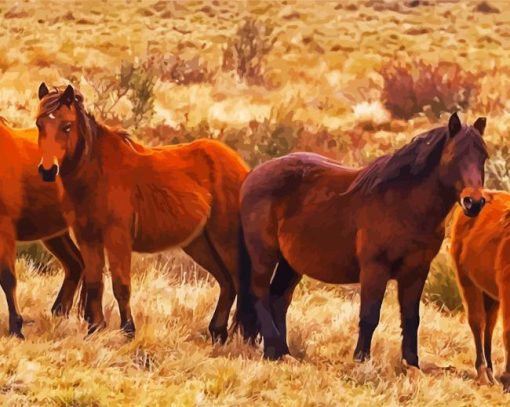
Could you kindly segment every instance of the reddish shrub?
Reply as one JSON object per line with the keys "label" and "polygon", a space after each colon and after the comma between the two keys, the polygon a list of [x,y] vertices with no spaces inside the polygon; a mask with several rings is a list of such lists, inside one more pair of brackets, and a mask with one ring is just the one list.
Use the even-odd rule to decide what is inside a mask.
{"label": "reddish shrub", "polygon": [[424,111],[430,112],[437,117],[443,112],[468,107],[470,99],[477,87],[475,75],[462,69],[459,64],[448,62],[441,62],[435,66],[419,60],[413,64],[391,62],[382,68],[380,72],[384,79],[384,84],[382,97],[386,107],[396,118],[408,119],[417,114]]}

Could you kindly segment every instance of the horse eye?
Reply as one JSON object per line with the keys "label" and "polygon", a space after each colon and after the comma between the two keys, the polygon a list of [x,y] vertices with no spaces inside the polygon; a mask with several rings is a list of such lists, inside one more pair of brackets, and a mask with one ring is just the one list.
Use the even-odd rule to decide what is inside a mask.
{"label": "horse eye", "polygon": [[70,133],[71,127],[71,125],[67,125],[63,127],[63,131],[66,133]]}

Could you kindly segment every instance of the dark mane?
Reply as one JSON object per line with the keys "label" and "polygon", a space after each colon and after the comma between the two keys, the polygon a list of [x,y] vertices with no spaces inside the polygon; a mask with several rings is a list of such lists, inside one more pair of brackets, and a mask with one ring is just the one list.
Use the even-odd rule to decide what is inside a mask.
{"label": "dark mane", "polygon": [[[448,131],[447,127],[441,127],[416,136],[413,140],[396,151],[378,158],[364,168],[350,186],[346,192],[347,193],[358,191],[365,193],[371,193],[382,189],[388,186],[397,180],[401,181],[405,179],[414,179],[425,176],[438,165],[448,136]],[[474,137],[469,137],[474,141],[471,143],[463,143],[467,149],[474,144],[479,149],[488,156],[485,144],[481,136],[477,133]],[[474,130],[468,127],[466,134],[471,134]]]}

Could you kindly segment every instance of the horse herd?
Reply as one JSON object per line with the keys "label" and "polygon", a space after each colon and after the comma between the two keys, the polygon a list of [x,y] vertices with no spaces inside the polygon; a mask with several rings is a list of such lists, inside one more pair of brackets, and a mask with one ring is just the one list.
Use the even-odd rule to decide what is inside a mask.
{"label": "horse herd", "polygon": [[81,280],[81,300],[89,334],[105,327],[102,303],[104,269],[107,257],[123,333],[131,337],[136,333],[130,305],[131,252],[156,252],[179,246],[218,281],[221,291],[209,328],[213,341],[226,342],[230,311],[237,296],[234,324],[249,343],[262,335],[265,358],[278,359],[288,353],[286,317],[295,287],[304,275],[329,283],[342,284],[360,283],[361,297],[358,339],[353,356],[357,362],[369,359],[372,337],[377,326],[386,285],[391,278],[397,281],[401,316],[403,361],[418,368],[418,336],[420,299],[431,262],[439,250],[445,235],[445,219],[457,202],[452,229],[452,251],[476,346],[476,366],[479,383],[492,383],[491,338],[501,302],[507,363],[501,379],[505,391],[510,391],[510,295],[510,234],[510,194],[484,190],[484,165],[488,156],[483,137],[487,120],[479,117],[472,126],[462,125],[456,112],[449,118],[448,125],[417,136],[410,143],[358,170],[312,153],[295,153],[268,161],[251,171],[235,152],[220,142],[205,138],[188,144],[149,148],[135,142],[125,132],[105,126],[85,110],[83,96],[71,86],[50,89],[43,83],[39,88],[39,105],[35,129],[14,129],[0,120],[0,283],[6,295],[9,313],[9,333],[22,339],[23,320],[16,300],[15,241],[40,240],[61,261],[66,275],[51,311],[57,315],[68,315]]}

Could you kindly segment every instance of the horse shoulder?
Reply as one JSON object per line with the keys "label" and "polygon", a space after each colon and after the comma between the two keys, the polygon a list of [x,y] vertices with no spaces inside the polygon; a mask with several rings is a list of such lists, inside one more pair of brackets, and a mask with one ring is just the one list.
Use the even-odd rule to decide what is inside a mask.
{"label": "horse shoulder", "polygon": [[22,178],[23,172],[24,157],[20,148],[14,137],[14,131],[7,126],[3,126],[2,133],[0,136],[0,151],[2,151],[2,160],[0,160],[0,172],[1,176],[0,189],[0,215],[11,217],[15,217],[19,216],[23,202]]}

